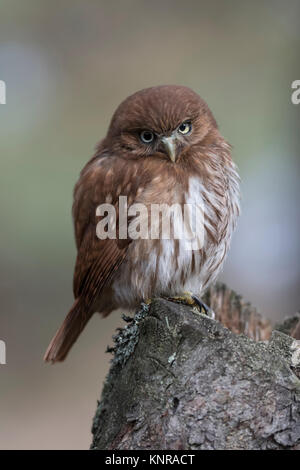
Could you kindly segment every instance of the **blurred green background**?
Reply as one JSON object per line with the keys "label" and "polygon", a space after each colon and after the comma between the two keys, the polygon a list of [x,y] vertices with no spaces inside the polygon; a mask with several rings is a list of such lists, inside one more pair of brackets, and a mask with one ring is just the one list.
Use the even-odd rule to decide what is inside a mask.
{"label": "blurred green background", "polygon": [[94,146],[105,134],[111,115],[121,100],[138,89],[159,84],[183,84],[191,87],[205,99],[213,111],[223,134],[234,147],[233,154],[242,178],[243,212],[222,277],[230,286],[243,295],[274,321],[299,309],[299,194],[299,116],[300,106],[291,104],[291,82],[300,78],[299,56],[300,46],[300,1],[253,1],[111,0],[53,0],[0,0],[0,78],[7,84],[7,105],[0,105],[0,188],[1,240],[0,291],[1,301],[0,336],[7,344],[7,365],[0,366],[0,448],[5,449],[87,448],[91,442],[90,426],[110,358],[104,351],[116,327],[123,323],[118,312],[103,321],[95,315],[65,363],[53,367],[43,364],[42,357],[48,342],[72,303],[72,272],[75,260],[75,248],[71,216],[72,190],[81,168],[93,153]]}

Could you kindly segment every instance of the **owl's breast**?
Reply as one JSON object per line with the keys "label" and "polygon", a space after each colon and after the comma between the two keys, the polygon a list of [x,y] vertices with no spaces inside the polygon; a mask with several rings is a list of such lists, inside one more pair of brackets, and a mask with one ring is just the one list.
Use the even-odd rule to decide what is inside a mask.
{"label": "owl's breast", "polygon": [[[136,239],[130,244],[127,255],[113,284],[114,291],[119,304],[125,307],[131,307],[139,303],[141,299],[145,299],[155,296],[173,296],[185,291],[190,291],[201,294],[207,286],[216,276],[222,265],[228,248],[233,226],[230,216],[229,194],[214,191],[213,187],[207,188],[199,176],[190,176],[186,190],[175,184],[170,186],[170,190],[160,197],[161,204],[157,204],[157,198],[153,204],[151,198],[146,198],[147,216],[147,237]],[[148,195],[157,194],[155,188],[148,188]],[[132,221],[134,228],[137,221]]]}

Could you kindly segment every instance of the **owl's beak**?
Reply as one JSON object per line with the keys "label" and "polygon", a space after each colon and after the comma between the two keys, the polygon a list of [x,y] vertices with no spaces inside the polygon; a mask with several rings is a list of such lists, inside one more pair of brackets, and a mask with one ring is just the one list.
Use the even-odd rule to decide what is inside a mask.
{"label": "owl's beak", "polygon": [[162,136],[161,141],[163,144],[167,154],[173,163],[175,163],[176,159],[176,144],[174,135],[169,137],[163,137]]}

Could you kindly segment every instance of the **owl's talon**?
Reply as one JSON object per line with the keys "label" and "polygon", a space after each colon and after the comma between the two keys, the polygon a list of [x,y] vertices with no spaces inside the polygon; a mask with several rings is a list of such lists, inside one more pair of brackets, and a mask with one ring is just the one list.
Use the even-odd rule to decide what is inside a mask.
{"label": "owl's talon", "polygon": [[195,302],[199,308],[200,312],[206,314],[206,315],[210,316],[210,313],[211,309],[203,302],[196,296],[194,295],[192,295],[192,297]]}
{"label": "owl's talon", "polygon": [[167,300],[185,304],[191,306],[196,307],[200,312],[205,314],[209,316],[213,316],[212,313],[213,313],[211,309],[195,295],[189,292],[185,292],[182,296],[168,297]]}

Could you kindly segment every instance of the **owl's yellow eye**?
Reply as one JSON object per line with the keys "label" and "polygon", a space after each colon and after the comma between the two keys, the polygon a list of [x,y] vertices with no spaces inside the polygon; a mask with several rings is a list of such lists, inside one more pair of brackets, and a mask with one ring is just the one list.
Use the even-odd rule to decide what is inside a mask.
{"label": "owl's yellow eye", "polygon": [[190,133],[192,128],[192,126],[190,122],[183,122],[178,128],[178,132],[184,135],[186,135]]}

